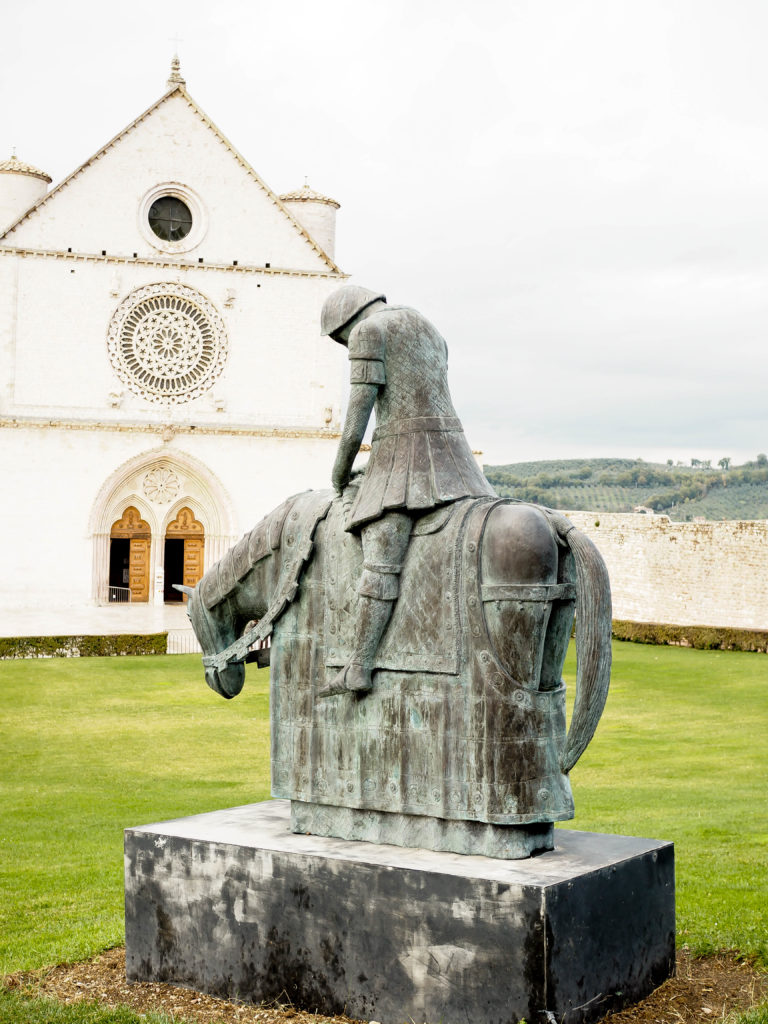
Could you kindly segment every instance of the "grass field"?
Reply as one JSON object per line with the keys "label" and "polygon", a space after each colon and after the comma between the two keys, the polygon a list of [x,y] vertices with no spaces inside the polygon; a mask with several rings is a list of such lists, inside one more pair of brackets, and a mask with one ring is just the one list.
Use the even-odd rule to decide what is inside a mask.
{"label": "grass field", "polygon": [[755,654],[615,643],[614,667],[607,709],[592,743],[572,773],[577,818],[568,827],[674,840],[676,849],[677,914],[678,940],[700,953],[731,947],[756,956],[768,967],[768,677],[768,656]]}
{"label": "grass field", "polygon": [[[3,812],[0,842],[0,973],[85,957],[122,940],[122,828],[268,798],[268,673],[250,668],[244,694],[228,703],[205,688],[198,656],[0,662],[0,742],[4,767],[0,784]],[[733,947],[768,964],[766,865],[768,858],[768,656],[652,647],[616,643],[614,675],[606,713],[594,741],[572,775],[578,816],[569,827],[672,839],[676,843],[679,940],[698,952]],[[574,676],[572,656],[566,674]]]}
{"label": "grass field", "polygon": [[[82,1003],[67,1005],[46,998],[33,998],[0,988],[0,1024],[183,1024],[183,1019],[176,1017],[171,1018],[161,1012],[138,1015],[126,1007],[114,1008],[92,1003]],[[765,1024],[761,1020],[743,1024]]]}
{"label": "grass field", "polygon": [[3,813],[0,840],[0,972],[84,957],[123,940],[122,873],[122,831],[125,827],[269,798],[268,672],[250,670],[247,691],[241,700],[226,701],[204,686],[199,655],[132,658],[66,659],[0,662],[0,746],[4,766],[0,790]]}

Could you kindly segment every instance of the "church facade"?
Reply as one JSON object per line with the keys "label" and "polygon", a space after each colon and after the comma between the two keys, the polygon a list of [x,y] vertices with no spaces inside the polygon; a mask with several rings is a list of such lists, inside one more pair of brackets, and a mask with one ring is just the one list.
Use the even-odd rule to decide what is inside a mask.
{"label": "church facade", "polygon": [[47,175],[13,158],[0,165],[0,438],[5,496],[0,508],[0,636],[18,633],[19,609],[28,609],[26,633],[78,632],[86,621],[101,632],[163,628],[181,609],[173,583],[193,584],[245,530],[294,491],[328,486],[340,429],[345,361],[339,347],[320,338],[319,315],[323,301],[346,277],[333,261],[336,202],[308,188],[276,196],[190,97],[175,59],[167,92],[53,190]]}

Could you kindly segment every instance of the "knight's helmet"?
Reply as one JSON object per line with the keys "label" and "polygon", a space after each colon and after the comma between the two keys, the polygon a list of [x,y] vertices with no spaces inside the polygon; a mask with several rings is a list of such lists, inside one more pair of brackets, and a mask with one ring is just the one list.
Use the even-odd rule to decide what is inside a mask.
{"label": "knight's helmet", "polygon": [[325,300],[321,314],[321,332],[323,336],[332,335],[346,325],[364,309],[376,301],[380,300],[386,302],[386,296],[356,285],[347,285],[336,290]]}

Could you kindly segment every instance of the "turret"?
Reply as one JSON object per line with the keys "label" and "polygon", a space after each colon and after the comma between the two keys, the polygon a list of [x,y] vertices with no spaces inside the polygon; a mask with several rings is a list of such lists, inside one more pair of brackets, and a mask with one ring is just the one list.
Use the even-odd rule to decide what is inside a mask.
{"label": "turret", "polygon": [[340,208],[340,203],[315,191],[305,182],[304,186],[296,191],[280,196],[281,200],[295,218],[331,259],[334,259],[335,243],[336,210]]}
{"label": "turret", "polygon": [[11,158],[0,163],[0,234],[19,218],[45,195],[52,180],[46,173],[18,160],[14,153]]}

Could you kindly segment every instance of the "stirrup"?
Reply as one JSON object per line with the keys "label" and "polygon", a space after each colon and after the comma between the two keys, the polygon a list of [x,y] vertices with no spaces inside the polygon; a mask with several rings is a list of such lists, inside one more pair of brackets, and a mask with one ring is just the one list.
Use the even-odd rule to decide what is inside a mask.
{"label": "stirrup", "polygon": [[361,663],[350,661],[329,683],[318,691],[317,698],[323,698],[349,692],[363,694],[369,692],[372,688],[371,672],[365,669]]}

